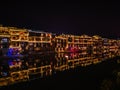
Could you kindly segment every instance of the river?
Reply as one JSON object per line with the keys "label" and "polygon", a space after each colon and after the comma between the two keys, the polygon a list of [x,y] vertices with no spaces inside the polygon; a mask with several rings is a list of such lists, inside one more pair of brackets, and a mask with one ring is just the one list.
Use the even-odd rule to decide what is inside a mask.
{"label": "river", "polygon": [[[41,78],[37,78],[37,75],[35,80],[32,76],[31,74],[31,79],[25,82],[21,82],[14,84],[3,87],[0,88],[12,90],[13,89],[27,89],[25,90],[33,89],[31,90],[35,89],[39,90],[40,89],[50,89],[48,90],[55,89],[53,90],[62,89],[60,90],[64,89],[85,90],[120,90],[120,61],[119,57],[114,58],[110,59],[109,59],[96,64],[91,63],[90,65],[84,66],[76,66],[76,67],[63,70],[55,69],[57,70],[52,70],[52,75],[45,76]],[[39,61],[43,62],[42,61],[44,62],[40,64],[43,65],[49,65],[49,64],[53,65],[53,68],[56,65],[58,67],[66,64],[66,61],[64,61],[65,57],[67,58],[66,54],[63,56],[65,56],[64,59],[60,59],[61,58],[56,59],[55,60],[54,55],[46,55],[41,57],[37,56],[34,58],[29,57],[23,59],[27,59],[29,62],[29,68],[33,66],[31,65],[34,65],[33,59],[37,60],[36,58],[43,58]],[[60,60],[59,59],[63,61],[62,62],[61,64],[58,60]],[[24,66],[23,70],[25,68]],[[61,55],[60,57],[62,57]],[[25,60],[24,62],[26,62]]]}

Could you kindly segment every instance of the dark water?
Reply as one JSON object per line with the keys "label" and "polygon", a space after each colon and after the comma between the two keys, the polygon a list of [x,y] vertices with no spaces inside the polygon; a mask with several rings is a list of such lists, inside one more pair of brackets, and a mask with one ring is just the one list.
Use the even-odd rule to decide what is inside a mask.
{"label": "dark water", "polygon": [[[120,86],[119,88],[120,82],[120,76],[118,76],[118,72],[120,72],[120,64],[118,63],[119,59],[119,57],[115,57],[117,58],[107,60],[102,62],[103,63],[92,64],[88,66],[84,67],[80,66],[75,68],[72,68],[68,70],[62,71],[58,71],[54,72],[51,76],[45,76],[45,77],[33,80],[30,80],[26,82],[23,82],[7,86],[1,88],[1,90],[4,89],[12,90],[13,89],[17,90],[18,89],[34,90],[35,89],[39,90],[40,89],[45,89],[50,90],[55,89],[53,90],[62,89],[60,90],[65,89],[70,90],[68,89],[79,90],[120,90]],[[50,57],[45,57],[45,59],[47,58],[51,60],[53,60],[53,58],[51,54]],[[51,62],[46,62],[49,63]],[[55,65],[55,62],[54,63]]]}

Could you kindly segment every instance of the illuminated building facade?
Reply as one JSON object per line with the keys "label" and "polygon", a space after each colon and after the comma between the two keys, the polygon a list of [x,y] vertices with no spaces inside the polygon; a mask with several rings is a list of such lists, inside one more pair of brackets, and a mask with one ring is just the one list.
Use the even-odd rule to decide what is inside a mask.
{"label": "illuminated building facade", "polygon": [[[97,35],[91,36],[85,35],[77,36],[79,35],[74,35],[62,34],[58,35],[46,32],[43,32],[26,29],[21,29],[13,27],[4,27],[0,26],[0,58],[1,56],[0,65],[0,86],[3,86],[16,83],[17,82],[25,81],[37,78],[37,76],[41,77],[45,77],[46,76],[51,75],[57,72],[66,70],[80,66],[86,66],[99,63],[110,58],[117,57],[115,56],[120,56],[120,40],[109,39],[107,38],[103,38]],[[18,55],[19,57],[22,53],[23,57],[7,58],[6,59],[6,55],[9,56],[13,56]],[[42,52],[43,54],[40,53]]]}
{"label": "illuminated building facade", "polygon": [[[18,51],[18,53],[31,52],[36,51],[34,52],[45,51],[50,51],[51,49],[51,45],[52,45],[51,41],[52,37],[52,34],[47,32],[42,32],[34,31],[27,29],[22,29],[14,27],[4,27],[0,26],[0,47],[3,53],[6,54],[9,49],[14,49],[11,51]],[[15,55],[15,52],[13,52],[12,55]],[[7,52],[4,52],[5,51]]]}
{"label": "illuminated building facade", "polygon": [[52,43],[51,44],[52,34],[51,33],[45,32],[41,32],[29,30],[28,32],[29,34],[28,39],[29,37],[28,44],[28,48],[27,48],[29,52],[32,51],[38,52],[42,51],[43,52],[47,51],[51,51],[51,47]]}
{"label": "illuminated building facade", "polygon": [[22,53],[29,52],[29,53],[36,52],[45,52],[49,51],[56,52],[80,52],[85,54],[89,53],[93,53],[97,58],[98,56],[100,57],[109,55],[109,50],[112,53],[117,51],[118,50],[120,45],[119,44],[120,41],[118,40],[113,40],[105,38],[103,38],[97,35],[92,36],[84,35],[79,36],[77,35],[71,35],[65,34],[55,35],[53,38],[53,34],[48,32],[37,31],[26,29],[22,29],[14,27],[6,27],[0,26],[0,47],[4,54],[9,49],[13,49],[13,51],[18,51],[18,53]]}

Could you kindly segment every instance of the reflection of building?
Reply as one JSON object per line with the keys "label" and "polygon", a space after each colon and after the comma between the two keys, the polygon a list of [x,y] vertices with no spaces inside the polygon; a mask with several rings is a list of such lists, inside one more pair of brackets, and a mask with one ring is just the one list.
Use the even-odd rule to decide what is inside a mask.
{"label": "reflection of building", "polygon": [[54,66],[55,70],[58,71],[63,71],[68,69],[68,60],[66,58],[64,53],[59,53],[55,55],[56,62]]}

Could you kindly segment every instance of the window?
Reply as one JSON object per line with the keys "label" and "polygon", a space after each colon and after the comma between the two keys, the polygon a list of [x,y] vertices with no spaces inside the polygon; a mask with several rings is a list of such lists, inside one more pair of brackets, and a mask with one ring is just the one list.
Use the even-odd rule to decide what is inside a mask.
{"label": "window", "polygon": [[1,41],[1,43],[8,43],[10,41],[6,38],[3,38]]}
{"label": "window", "polygon": [[72,38],[70,36],[68,39],[69,42],[72,42]]}
{"label": "window", "polygon": [[36,38],[36,41],[40,41],[41,39],[40,38]]}

